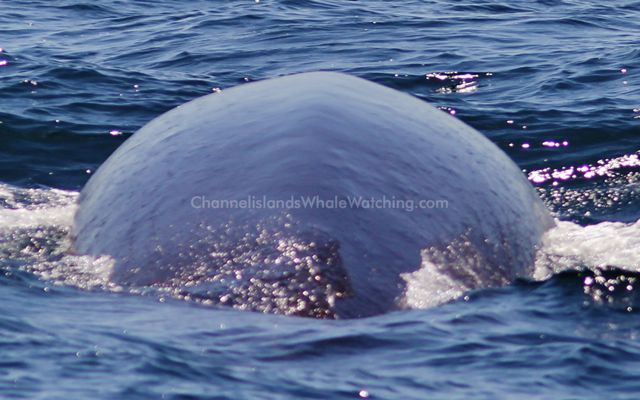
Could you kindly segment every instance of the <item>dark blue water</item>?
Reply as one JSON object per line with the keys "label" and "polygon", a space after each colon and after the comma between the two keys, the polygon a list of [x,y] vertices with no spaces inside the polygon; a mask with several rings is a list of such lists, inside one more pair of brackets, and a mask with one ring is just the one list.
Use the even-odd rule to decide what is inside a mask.
{"label": "dark blue water", "polygon": [[640,322],[635,285],[640,268],[639,231],[629,224],[624,241],[615,236],[588,244],[603,257],[584,267],[625,267],[607,272],[570,270],[540,282],[519,281],[508,287],[474,292],[462,299],[429,310],[410,310],[362,320],[322,321],[217,309],[148,293],[137,295],[111,292],[25,272],[55,258],[66,231],[41,222],[60,213],[42,213],[41,207],[66,206],[98,166],[133,132],[160,113],[196,97],[247,82],[303,71],[334,70],[349,73],[413,94],[442,108],[484,133],[519,164],[557,217],[591,227],[601,221],[631,223],[640,219],[640,7],[639,1],[375,1],[253,1],[132,2],[26,1],[0,0],[0,229],[0,398],[15,399],[231,399],[376,398],[385,399],[638,398],[640,391]]}

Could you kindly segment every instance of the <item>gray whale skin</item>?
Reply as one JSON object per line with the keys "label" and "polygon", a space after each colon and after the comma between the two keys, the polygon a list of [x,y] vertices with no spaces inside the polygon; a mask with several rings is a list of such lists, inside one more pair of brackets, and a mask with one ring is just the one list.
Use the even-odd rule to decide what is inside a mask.
{"label": "gray whale skin", "polygon": [[[312,72],[249,83],[190,101],[152,120],[121,145],[93,175],[80,194],[72,232],[74,253],[110,257],[114,263],[110,279],[119,285],[166,287],[181,295],[248,310],[324,318],[349,318],[370,316],[402,308],[408,282],[402,277],[427,265],[425,257],[439,266],[432,271],[467,289],[503,285],[532,272],[537,247],[543,234],[554,222],[520,170],[505,153],[478,132],[453,117],[410,95],[352,76],[329,72]],[[305,199],[316,204],[295,204]]]}

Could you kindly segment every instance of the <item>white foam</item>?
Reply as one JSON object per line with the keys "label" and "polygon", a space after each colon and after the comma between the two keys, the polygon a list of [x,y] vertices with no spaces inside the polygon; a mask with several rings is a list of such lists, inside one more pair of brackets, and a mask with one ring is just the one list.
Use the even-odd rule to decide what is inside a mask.
{"label": "white foam", "polygon": [[474,289],[505,285],[510,283],[509,273],[505,275],[502,270],[488,269],[489,262],[485,258],[481,249],[477,249],[466,237],[462,236],[448,245],[444,248],[433,247],[421,250],[421,264],[419,269],[413,272],[401,274],[401,278],[407,283],[403,298],[399,300],[401,306],[407,308],[429,308],[460,297],[465,293]]}
{"label": "white foam", "polygon": [[4,230],[8,229],[23,228],[54,225],[59,226],[69,226],[75,211],[75,205],[64,206],[66,207],[54,208],[28,209],[4,209],[0,210],[0,225]]}
{"label": "white foam", "polygon": [[450,277],[449,275],[440,271],[443,266],[428,260],[423,260],[420,268],[415,272],[400,274],[406,283],[406,289],[404,294],[404,298],[400,299],[400,305],[405,308],[418,309],[429,308],[462,297],[463,294],[471,289]]}
{"label": "white foam", "polygon": [[37,275],[43,279],[51,281],[56,284],[68,285],[78,287],[84,289],[92,289],[96,288],[113,291],[120,291],[124,288],[110,281],[110,277],[115,263],[113,259],[107,256],[98,257],[73,255],[66,255],[63,257],[50,262],[46,260],[27,265],[23,269]]}
{"label": "white foam", "polygon": [[[594,225],[584,226],[565,221],[556,221],[556,226],[545,233],[536,256],[535,267],[531,275],[522,277],[537,280],[549,279],[553,274],[572,269],[588,269],[596,271],[611,268],[616,268],[633,272],[640,272],[640,220],[635,223],[605,222]],[[403,298],[398,301],[406,308],[427,308],[460,298],[470,290],[496,286],[496,281],[485,279],[481,276],[468,274],[461,280],[461,272],[479,270],[477,263],[482,261],[477,258],[454,254],[447,260],[435,256],[437,252],[424,250],[421,265],[417,271],[400,275],[406,282],[406,290]]]}
{"label": "white foam", "polygon": [[119,289],[108,281],[113,267],[113,260],[107,257],[94,257],[69,254],[70,244],[69,234],[76,208],[78,192],[53,189],[26,189],[0,183],[0,248],[0,257],[23,261],[21,268],[57,284],[65,284],[85,288],[99,287],[114,290]]}
{"label": "white foam", "polygon": [[24,189],[0,183],[0,203],[4,207],[0,209],[0,230],[13,229],[22,227],[55,226],[70,226],[75,212],[78,192],[53,189]]}
{"label": "white foam", "polygon": [[557,221],[557,225],[543,236],[542,244],[536,259],[536,266],[533,278],[539,280],[546,279],[552,275],[570,269],[604,269],[613,267],[634,272],[640,272],[640,220],[632,224],[628,224],[617,222],[605,222],[584,227],[574,223],[565,221]]}

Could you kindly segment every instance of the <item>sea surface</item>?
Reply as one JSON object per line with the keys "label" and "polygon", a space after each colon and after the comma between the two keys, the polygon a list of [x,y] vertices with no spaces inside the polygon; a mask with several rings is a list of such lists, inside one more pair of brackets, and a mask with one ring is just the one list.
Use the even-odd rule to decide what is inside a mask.
{"label": "sea surface", "polygon": [[[0,399],[640,399],[640,394],[640,233],[640,0],[441,1],[336,1],[332,0],[150,1],[0,0]],[[156,116],[191,99],[248,82],[315,69],[347,72],[414,95],[468,123],[492,140],[519,165],[560,223],[547,238],[536,279],[519,280],[506,287],[473,291],[438,307],[399,311],[371,318],[351,320],[318,320],[253,313],[196,304],[150,291],[122,292],[91,280],[103,269],[100,260],[87,258],[65,263],[65,243],[77,193],[103,161],[136,130]]]}

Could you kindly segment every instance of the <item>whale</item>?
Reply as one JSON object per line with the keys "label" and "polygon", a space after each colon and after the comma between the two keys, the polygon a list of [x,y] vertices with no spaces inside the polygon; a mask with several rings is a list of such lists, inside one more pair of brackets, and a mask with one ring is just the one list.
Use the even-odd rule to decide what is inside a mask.
{"label": "whale", "polygon": [[[108,279],[124,287],[156,287],[216,305],[261,312],[320,318],[364,318],[407,307],[408,276],[421,270],[467,289],[506,285],[517,278],[531,276],[542,236],[555,222],[518,166],[485,136],[449,114],[413,96],[361,78],[337,72],[308,72],[243,84],[192,100],[155,118],[132,135],[96,170],[80,193],[71,233],[74,254],[107,257],[114,263]],[[437,296],[438,287],[426,287],[423,297]],[[426,264],[438,266],[424,271]]]}

